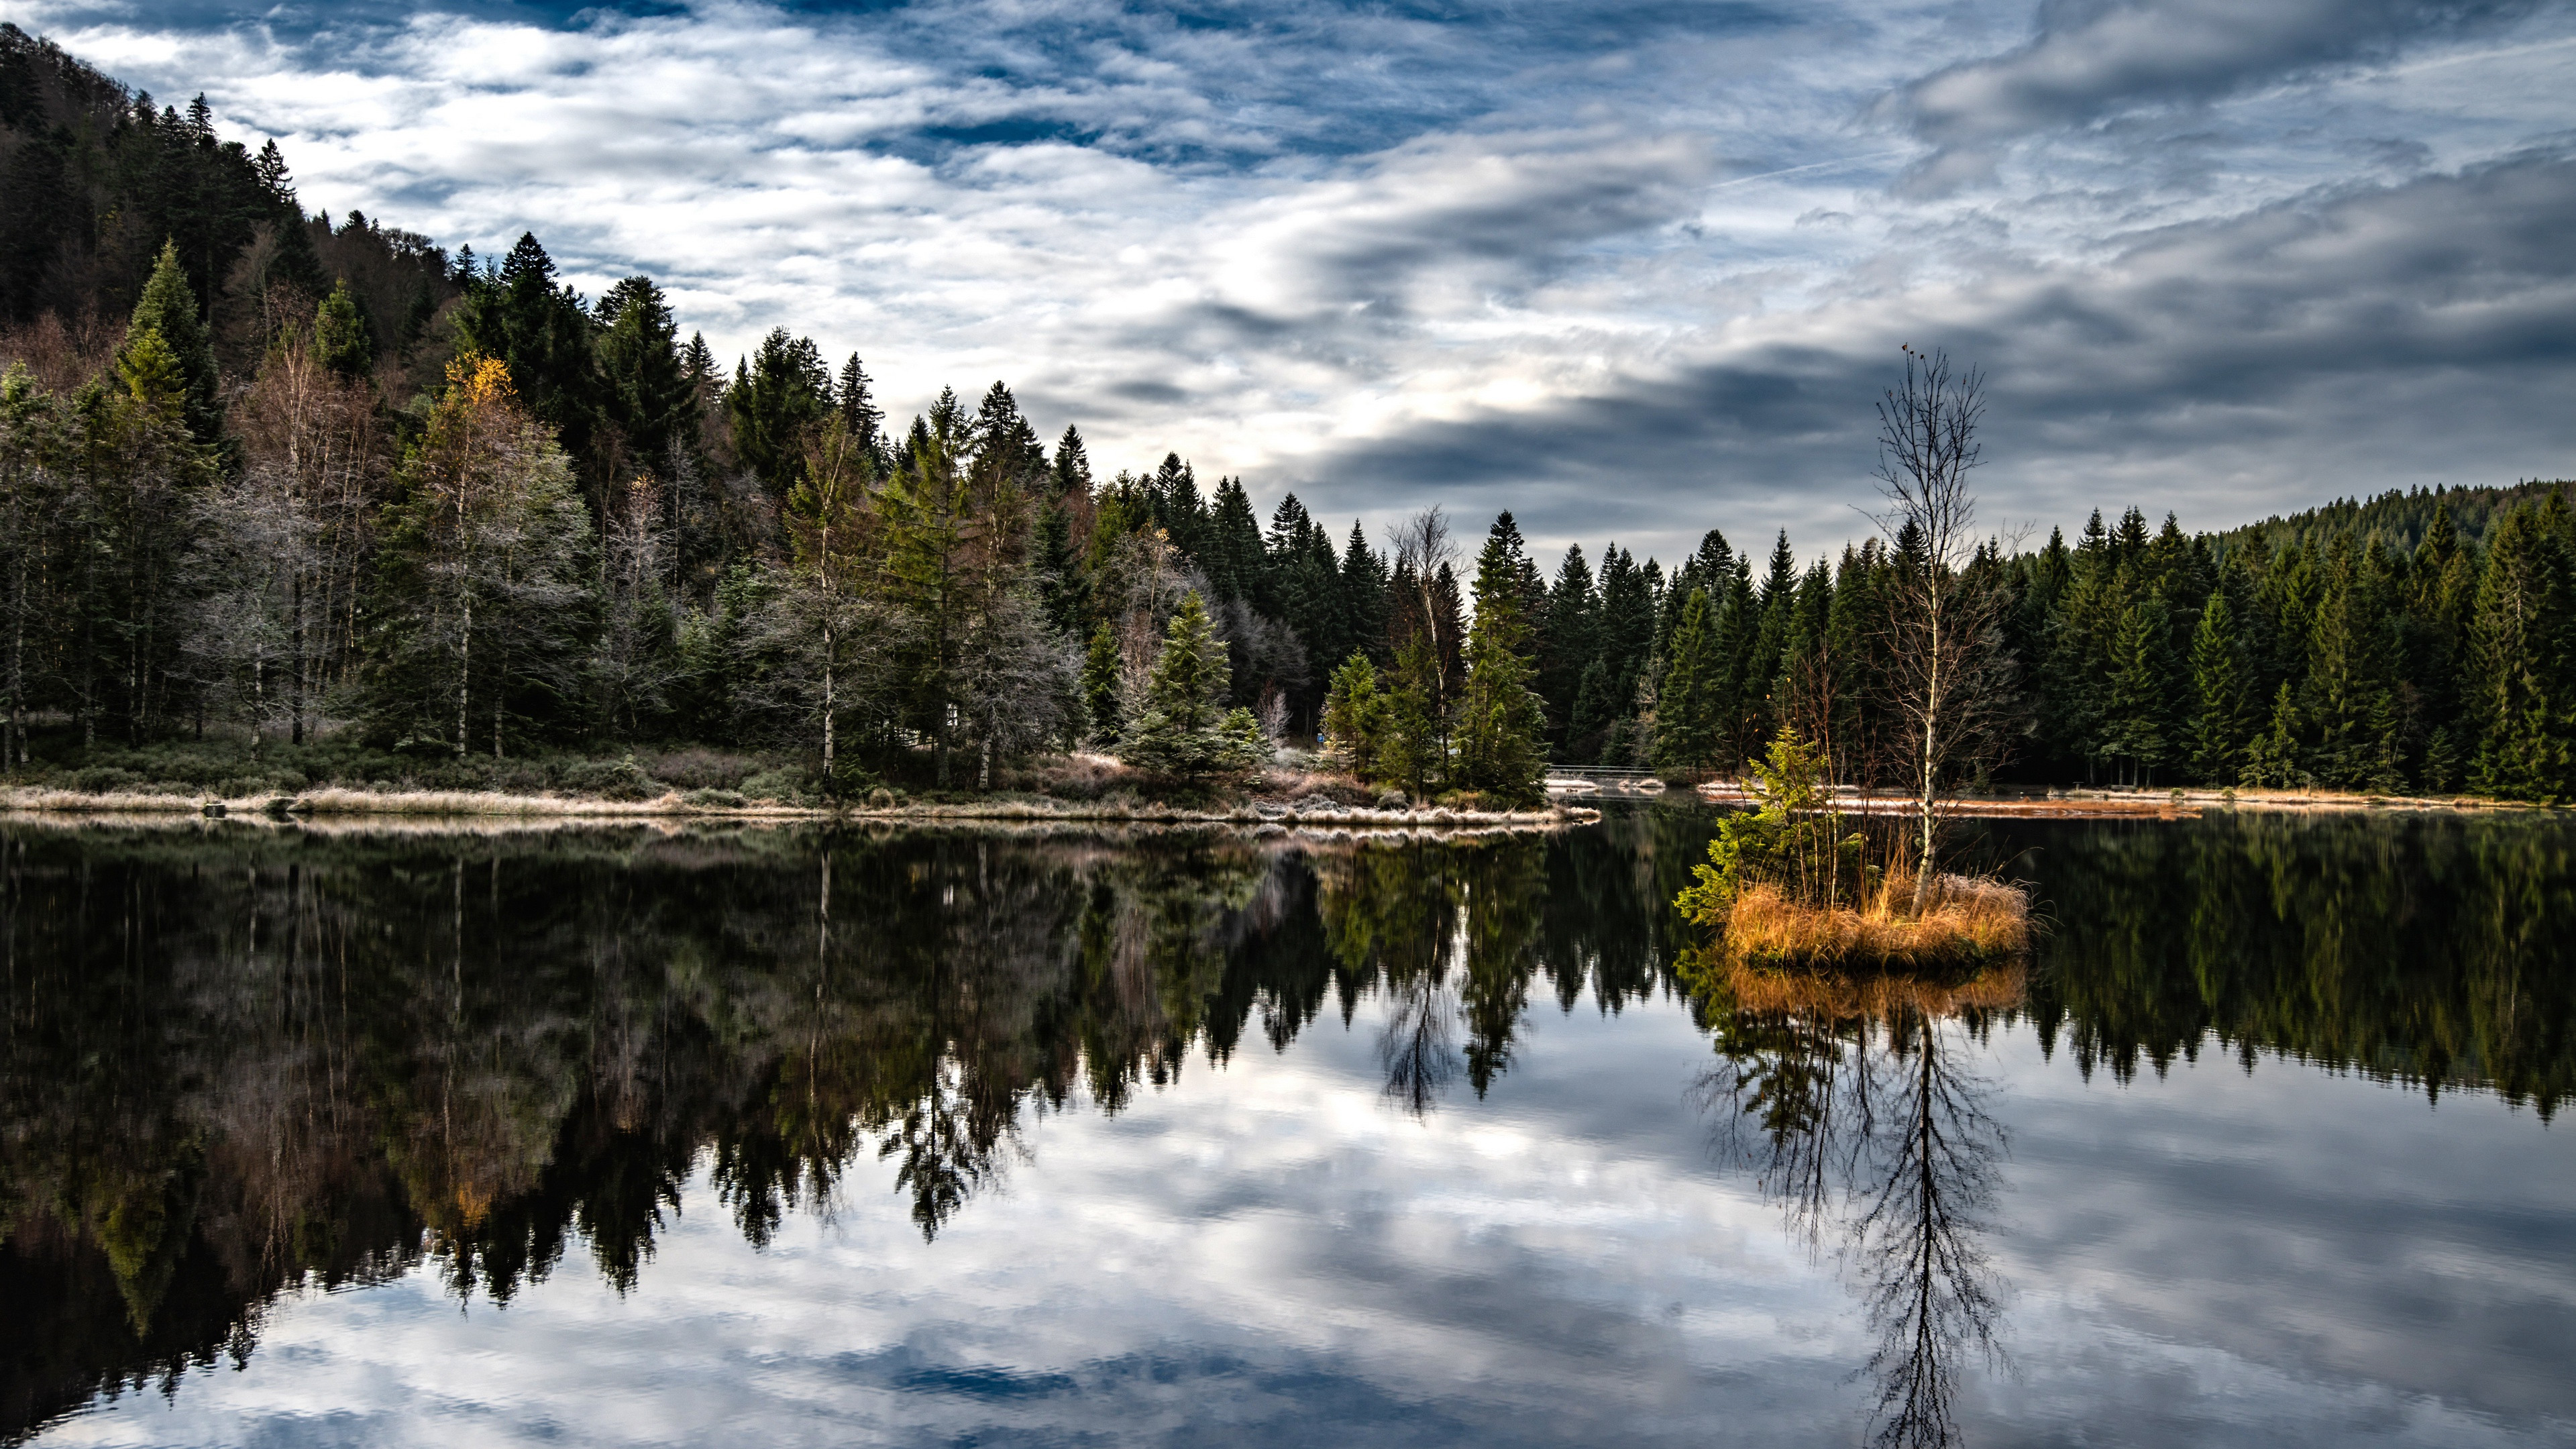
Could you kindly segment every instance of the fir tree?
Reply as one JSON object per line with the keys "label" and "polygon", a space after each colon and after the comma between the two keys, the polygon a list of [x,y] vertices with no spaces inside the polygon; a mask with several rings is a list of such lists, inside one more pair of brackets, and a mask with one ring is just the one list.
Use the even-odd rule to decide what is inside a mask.
{"label": "fir tree", "polygon": [[2203,782],[2230,783],[2238,778],[2244,760],[2244,746],[2251,727],[2251,699],[2243,652],[2237,636],[2232,609],[2223,590],[2214,590],[2208,597],[2194,635],[2190,658],[2196,708],[2192,729],[2190,766]]}
{"label": "fir tree", "polygon": [[1710,768],[1719,762],[1723,730],[1718,689],[1723,671],[1714,613],[1705,588],[1693,588],[1685,602],[1670,645],[1670,660],[1658,698],[1656,751],[1657,763],[1667,769],[1690,771]]}
{"label": "fir tree", "polygon": [[167,351],[169,366],[175,369],[179,415],[198,444],[212,448],[222,442],[223,418],[216,361],[199,303],[181,266],[176,244],[166,242],[130,318],[128,339],[118,361],[121,374],[131,365],[132,355],[152,337]]}
{"label": "fir tree", "polygon": [[[694,450],[697,445],[697,394],[677,337],[677,326],[663,292],[648,276],[633,276],[620,281],[602,297],[599,309],[600,331],[595,349],[600,419],[614,429],[628,466],[620,471],[665,471],[673,449]],[[882,476],[882,460],[871,454],[866,457],[870,476]]]}
{"label": "fir tree", "polygon": [[1230,684],[1226,649],[1214,632],[1200,596],[1192,590],[1172,618],[1138,710],[1121,738],[1121,759],[1138,768],[1188,779],[1241,773],[1261,763],[1266,751],[1249,711],[1221,707]]}
{"label": "fir tree", "polygon": [[1456,726],[1458,784],[1463,788],[1487,793],[1508,804],[1528,804],[1540,798],[1545,759],[1543,707],[1531,686],[1535,671],[1525,653],[1532,633],[1527,614],[1530,570],[1518,531],[1508,510],[1499,515],[1480,554],[1475,585],[1476,611],[1469,634]]}
{"label": "fir tree", "polygon": [[1354,652],[1332,675],[1322,719],[1327,755],[1364,783],[1384,778],[1384,767],[1387,700],[1381,695],[1377,670],[1365,652]]}
{"label": "fir tree", "polygon": [[373,334],[345,280],[337,282],[317,308],[314,323],[314,357],[324,368],[346,377],[363,377],[372,370],[375,357]]}
{"label": "fir tree", "polygon": [[[815,344],[780,327],[772,329],[748,360],[738,362],[734,382],[723,394],[736,454],[774,495],[783,496],[799,479],[802,463],[801,439],[806,429],[820,421],[830,407],[830,380]],[[963,437],[951,453],[963,453]]]}
{"label": "fir tree", "polygon": [[1115,629],[1105,620],[1093,631],[1087,647],[1080,681],[1090,737],[1098,745],[1106,745],[1118,739],[1125,725],[1121,691],[1123,660]]}
{"label": "fir tree", "polygon": [[2469,713],[2479,739],[2470,781],[2479,793],[2552,802],[2570,794],[2569,694],[2566,681],[2569,614],[2568,562],[2558,527],[2540,511],[2526,506],[2509,513],[2492,538],[2471,624],[2475,691]]}

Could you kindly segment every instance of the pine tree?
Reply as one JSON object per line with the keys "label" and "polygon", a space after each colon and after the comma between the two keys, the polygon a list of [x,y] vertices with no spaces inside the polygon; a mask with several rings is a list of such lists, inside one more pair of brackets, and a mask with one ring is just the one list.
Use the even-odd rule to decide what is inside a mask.
{"label": "pine tree", "polygon": [[1230,684],[1226,650],[1212,629],[1202,599],[1192,590],[1172,618],[1138,711],[1122,735],[1120,757],[1136,768],[1189,779],[1240,773],[1260,764],[1267,751],[1249,711],[1221,707]]}
{"label": "pine tree", "polygon": [[1718,691],[1723,669],[1714,614],[1706,589],[1694,587],[1684,605],[1670,645],[1670,660],[1658,699],[1656,754],[1658,764],[1667,769],[1689,771],[1711,768],[1720,761],[1723,728]]}
{"label": "pine tree", "polygon": [[1524,652],[1530,643],[1528,561],[1510,512],[1499,515],[1480,554],[1475,584],[1476,610],[1468,638],[1456,729],[1458,782],[1462,788],[1486,793],[1507,804],[1528,804],[1542,797],[1544,710],[1531,686],[1535,671]]}
{"label": "pine tree", "polygon": [[1111,622],[1103,621],[1092,633],[1085,654],[1081,683],[1090,737],[1096,745],[1108,745],[1119,737],[1125,726],[1121,689],[1123,660],[1116,632]]}
{"label": "pine tree", "polygon": [[2236,632],[2233,611],[2223,590],[2212,590],[2201,612],[2190,655],[2196,710],[2192,727],[2190,767],[2203,782],[2226,784],[2238,779],[2251,726],[2251,700],[2243,652]]}
{"label": "pine tree", "polygon": [[1365,652],[1354,652],[1332,675],[1322,719],[1327,754],[1360,781],[1368,783],[1384,778],[1384,763],[1387,701],[1380,691],[1377,670]]}
{"label": "pine tree", "polygon": [[317,307],[314,323],[314,358],[325,368],[344,377],[365,377],[372,369],[375,357],[373,333],[345,280],[340,280]]}
{"label": "pine tree", "polygon": [[169,355],[166,365],[156,358],[150,366],[156,373],[167,366],[175,380],[180,417],[200,446],[215,447],[222,441],[223,417],[216,361],[201,309],[181,264],[175,243],[166,242],[130,318],[128,339],[119,357],[120,374],[133,365],[132,356],[155,338]]}
{"label": "pine tree", "polygon": [[2472,622],[2473,693],[2469,712],[2479,736],[2470,782],[2479,793],[2548,802],[2570,795],[2569,692],[2567,682],[2569,607],[2568,559],[2557,528],[2541,512],[2526,505],[2507,515],[2491,539]]}

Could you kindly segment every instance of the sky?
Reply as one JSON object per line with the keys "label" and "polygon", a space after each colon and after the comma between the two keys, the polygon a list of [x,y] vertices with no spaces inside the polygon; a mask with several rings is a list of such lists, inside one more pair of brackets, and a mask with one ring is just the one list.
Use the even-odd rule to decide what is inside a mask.
{"label": "sky", "polygon": [[2576,5],[2491,0],[2086,0],[1767,4],[1741,0],[1285,0],[1155,10],[1091,0],[928,0],[922,4],[82,3],[0,0],[0,14],[166,101],[203,91],[228,136],[280,141],[308,208],[365,214],[490,256],[531,228],[585,293],[642,271],[727,360],[779,325],[865,361],[892,413],[1005,380],[1044,434],[1079,425],[1103,474],[1181,452],[1204,480],[1239,474],[1263,510],[1291,490],[1336,531],[1440,503],[1471,538],[1503,507],[1542,550],[1609,541],[1674,559],[1711,527],[1758,551],[1783,527],[1807,556],[1873,531],[1876,399],[1896,379],[1901,344],[1944,348],[1988,377],[1981,522],[2029,539],[2132,504],[2215,529],[2357,493],[2576,475]]}

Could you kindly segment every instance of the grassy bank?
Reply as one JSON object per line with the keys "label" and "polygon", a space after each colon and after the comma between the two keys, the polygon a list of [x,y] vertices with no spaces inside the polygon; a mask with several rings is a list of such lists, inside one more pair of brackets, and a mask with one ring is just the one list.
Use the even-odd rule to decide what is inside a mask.
{"label": "grassy bank", "polygon": [[709,817],[790,819],[829,816],[922,820],[1093,821],[1324,826],[1338,828],[1524,828],[1596,817],[1580,807],[1499,808],[1469,795],[1414,802],[1334,773],[1303,768],[1297,758],[1244,780],[1216,783],[1154,777],[1097,754],[1044,757],[999,774],[994,791],[941,790],[904,777],[849,773],[828,782],[814,764],[793,756],[693,747],[603,757],[567,754],[508,759],[405,756],[326,743],[301,747],[216,742],[89,751],[70,761],[38,761],[0,782],[0,811],[95,815],[265,815],[286,818],[390,817],[647,818]]}

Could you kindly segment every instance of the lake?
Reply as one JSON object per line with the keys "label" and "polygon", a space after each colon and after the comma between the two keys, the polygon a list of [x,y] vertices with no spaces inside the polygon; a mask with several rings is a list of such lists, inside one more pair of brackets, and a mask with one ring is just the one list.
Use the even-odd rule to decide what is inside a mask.
{"label": "lake", "polygon": [[780,1444],[1024,1445],[2107,1444],[2566,1445],[2576,1432],[2576,1146],[2556,1116],[2576,1088],[2576,827],[2556,816],[2238,815],[2176,821],[2016,821],[1972,829],[1969,850],[2033,882],[2048,927],[2027,969],[1988,989],[1865,1004],[1827,982],[1784,1002],[1686,993],[1674,963],[1696,941],[1668,907],[1711,833],[1706,810],[1656,805],[1550,836],[1369,840],[1219,833],[572,829],[518,832],[1,826],[0,1437],[45,1445]]}

